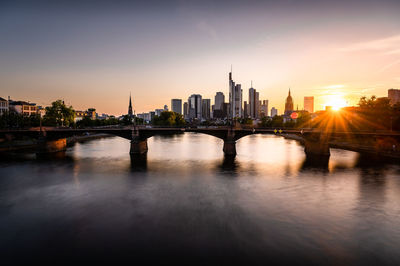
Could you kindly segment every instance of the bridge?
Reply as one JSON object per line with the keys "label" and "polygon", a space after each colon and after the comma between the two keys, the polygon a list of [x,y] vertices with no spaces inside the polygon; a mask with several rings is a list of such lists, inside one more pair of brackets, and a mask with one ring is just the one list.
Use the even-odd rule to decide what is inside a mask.
{"label": "bridge", "polygon": [[[330,146],[339,146],[332,144],[334,140],[341,142],[349,141],[350,142],[364,143],[367,151],[373,150],[379,155],[384,155],[388,152],[395,152],[399,155],[400,141],[400,132],[342,132],[328,131],[313,129],[287,129],[277,132],[277,129],[259,128],[248,128],[224,126],[220,127],[171,128],[167,127],[131,126],[130,127],[87,128],[82,129],[62,128],[35,128],[27,130],[0,130],[0,138],[11,138],[27,136],[31,138],[37,139],[37,153],[47,153],[61,151],[65,150],[67,145],[66,138],[76,135],[80,135],[88,132],[93,133],[103,133],[118,136],[130,140],[130,154],[143,154],[148,152],[147,138],[157,135],[174,134],[187,132],[191,132],[205,134],[213,136],[223,140],[223,151],[226,156],[236,156],[236,142],[243,137],[254,134],[276,134],[280,135],[287,134],[295,135],[303,142],[305,149],[306,156],[330,156]],[[345,147],[338,147],[341,148],[359,151],[350,144]]]}

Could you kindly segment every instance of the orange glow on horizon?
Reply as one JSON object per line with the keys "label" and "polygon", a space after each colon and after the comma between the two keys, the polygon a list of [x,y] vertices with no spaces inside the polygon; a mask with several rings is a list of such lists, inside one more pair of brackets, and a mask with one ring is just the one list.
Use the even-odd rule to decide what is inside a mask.
{"label": "orange glow on horizon", "polygon": [[325,107],[327,106],[331,106],[332,108],[332,110],[337,111],[341,109],[342,108],[347,106],[347,102],[346,101],[343,97],[344,96],[338,95],[328,95],[324,105]]}

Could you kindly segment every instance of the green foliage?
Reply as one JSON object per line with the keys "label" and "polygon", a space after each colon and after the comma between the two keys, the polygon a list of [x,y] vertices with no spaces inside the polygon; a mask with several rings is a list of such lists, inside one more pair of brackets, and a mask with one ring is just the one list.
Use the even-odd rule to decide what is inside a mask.
{"label": "green foliage", "polygon": [[253,120],[250,118],[241,118],[240,120],[239,118],[239,123],[245,125],[251,125],[253,124]]}
{"label": "green foliage", "polygon": [[155,125],[162,126],[181,126],[185,125],[185,121],[182,115],[171,111],[165,111],[161,113],[160,116],[155,116],[153,120],[153,124]]}
{"label": "green foliage", "polygon": [[132,117],[129,115],[125,115],[122,117],[122,121],[121,119],[120,124],[125,125],[134,125],[132,124],[140,125],[144,124],[144,120],[141,118],[139,118],[135,116],[136,117]]}
{"label": "green foliage", "polygon": [[296,121],[295,127],[300,128],[310,127],[311,117],[310,112],[309,114],[306,110],[305,112],[299,112],[299,115]]}
{"label": "green foliage", "polygon": [[93,120],[89,117],[85,117],[81,120],[76,122],[76,126],[80,128],[91,127],[108,126],[112,125],[116,125],[120,124],[121,121],[120,121],[114,117],[111,117],[107,119],[97,119]]}
{"label": "green foliage", "polygon": [[69,126],[74,124],[75,111],[73,110],[72,106],[68,107],[66,106],[62,100],[56,100],[58,101],[54,101],[50,107],[46,107],[46,113],[44,117],[44,124],[50,126],[61,126],[59,125]]}
{"label": "green foliage", "polygon": [[275,116],[271,118],[265,117],[264,116],[261,120],[261,123],[259,123],[259,126],[263,127],[274,128],[280,128],[284,126],[283,119],[283,117],[281,116]]}
{"label": "green foliage", "polygon": [[367,130],[387,130],[391,128],[393,121],[396,121],[400,116],[398,111],[396,111],[396,108],[391,106],[389,98],[376,98],[374,95],[369,98],[365,97],[360,98],[358,114],[360,118],[357,125],[358,129]]}
{"label": "green foliage", "polygon": [[2,129],[17,128],[25,128],[36,127],[40,125],[40,116],[37,114],[33,114],[29,116],[19,114],[13,111],[9,112],[7,112],[0,116],[0,128]]}

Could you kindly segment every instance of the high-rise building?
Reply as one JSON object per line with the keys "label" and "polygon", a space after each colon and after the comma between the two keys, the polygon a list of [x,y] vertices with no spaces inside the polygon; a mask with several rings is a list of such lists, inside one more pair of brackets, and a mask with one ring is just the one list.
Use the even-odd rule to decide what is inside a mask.
{"label": "high-rise building", "polygon": [[225,101],[225,97],[223,93],[224,92],[217,92],[215,96],[215,99],[214,110],[222,110],[223,106],[223,104]]}
{"label": "high-rise building", "polygon": [[171,102],[171,107],[173,112],[180,114],[182,114],[182,100],[180,99],[172,99]]}
{"label": "high-rise building", "polygon": [[263,100],[261,105],[260,108],[260,117],[268,116],[268,100]]}
{"label": "high-rise building", "polygon": [[272,107],[271,110],[271,117],[273,117],[277,115],[278,115],[278,110],[274,107]]}
{"label": "high-rise building", "polygon": [[201,120],[202,118],[202,96],[198,94],[192,94],[188,99],[189,115],[187,116],[191,119],[196,119]]}
{"label": "high-rise building", "polygon": [[306,97],[308,96],[304,97],[304,110],[310,112],[308,113],[313,113],[314,111],[314,97],[312,96]]}
{"label": "high-rise building", "polygon": [[249,104],[248,106],[247,101],[244,101],[243,108],[243,114],[244,118],[248,118],[249,116]]}
{"label": "high-rise building", "polygon": [[154,111],[151,111],[149,112],[150,116],[150,121],[152,121],[154,119],[155,113]]}
{"label": "high-rise building", "polygon": [[291,96],[290,88],[289,87],[289,92],[287,97],[286,100],[285,105],[285,109],[284,114],[286,115],[290,115],[290,114],[294,109],[293,104],[293,100]]}
{"label": "high-rise building", "polygon": [[167,105],[164,105],[164,111],[168,111],[169,110]]}
{"label": "high-rise building", "polygon": [[129,99],[128,115],[128,116],[132,117],[133,116],[133,112],[131,98],[131,93]]}
{"label": "high-rise building", "polygon": [[251,85],[251,88],[249,88],[249,103],[248,101],[249,109],[249,115],[252,119],[256,119],[259,118],[260,111],[259,92],[257,92]]}
{"label": "high-rise building", "polygon": [[188,119],[189,113],[188,102],[185,102],[183,105],[183,111],[184,119]]}
{"label": "high-rise building", "polygon": [[391,106],[392,105],[400,103],[400,90],[398,89],[389,89],[388,92],[388,97],[390,101]]}
{"label": "high-rise building", "polygon": [[239,118],[242,117],[242,91],[240,83],[235,85],[235,83],[232,79],[232,70],[229,74],[229,114],[228,114],[231,119],[235,118]]}
{"label": "high-rise building", "polygon": [[254,118],[253,119],[257,116],[255,115],[256,109],[256,91],[255,89],[251,87],[249,90],[249,110],[250,110],[249,114],[250,118]]}
{"label": "high-rise building", "polygon": [[211,100],[209,99],[202,99],[202,118],[208,120],[211,118],[210,109]]}

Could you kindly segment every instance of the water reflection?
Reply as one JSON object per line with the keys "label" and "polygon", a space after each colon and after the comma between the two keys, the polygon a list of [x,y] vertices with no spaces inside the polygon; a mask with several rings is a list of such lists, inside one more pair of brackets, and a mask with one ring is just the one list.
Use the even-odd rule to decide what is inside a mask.
{"label": "water reflection", "polygon": [[[16,160],[0,161],[0,249],[5,250],[8,258],[19,258],[18,254],[29,253],[30,261],[47,256],[51,244],[51,255],[74,254],[77,259],[115,257],[133,260],[155,258],[167,263],[190,254],[190,259],[206,264],[266,264],[329,264],[364,265],[370,262],[377,264],[400,264],[397,248],[400,244],[397,225],[400,218],[400,196],[399,167],[387,162],[373,162],[367,157],[350,152],[333,149],[330,159],[306,157],[302,147],[298,143],[273,136],[249,136],[237,142],[237,157],[223,157],[222,143],[219,139],[199,134],[149,138],[149,154],[129,157],[129,141],[121,138],[102,139],[74,145],[61,157],[36,158],[33,153]],[[133,258],[126,254],[135,254]]]}
{"label": "water reflection", "polygon": [[222,173],[227,174],[233,175],[237,175],[238,171],[238,170],[240,166],[237,160],[236,161],[236,156],[224,156],[222,162],[223,163],[220,163],[218,168],[220,169]]}
{"label": "water reflection", "polygon": [[147,170],[147,154],[132,154],[130,155],[131,167],[131,171],[134,172],[142,172]]}
{"label": "water reflection", "polygon": [[308,170],[318,171],[322,173],[326,173],[329,172],[329,162],[330,156],[317,156],[307,155],[304,160],[301,166],[301,171],[310,171]]}

